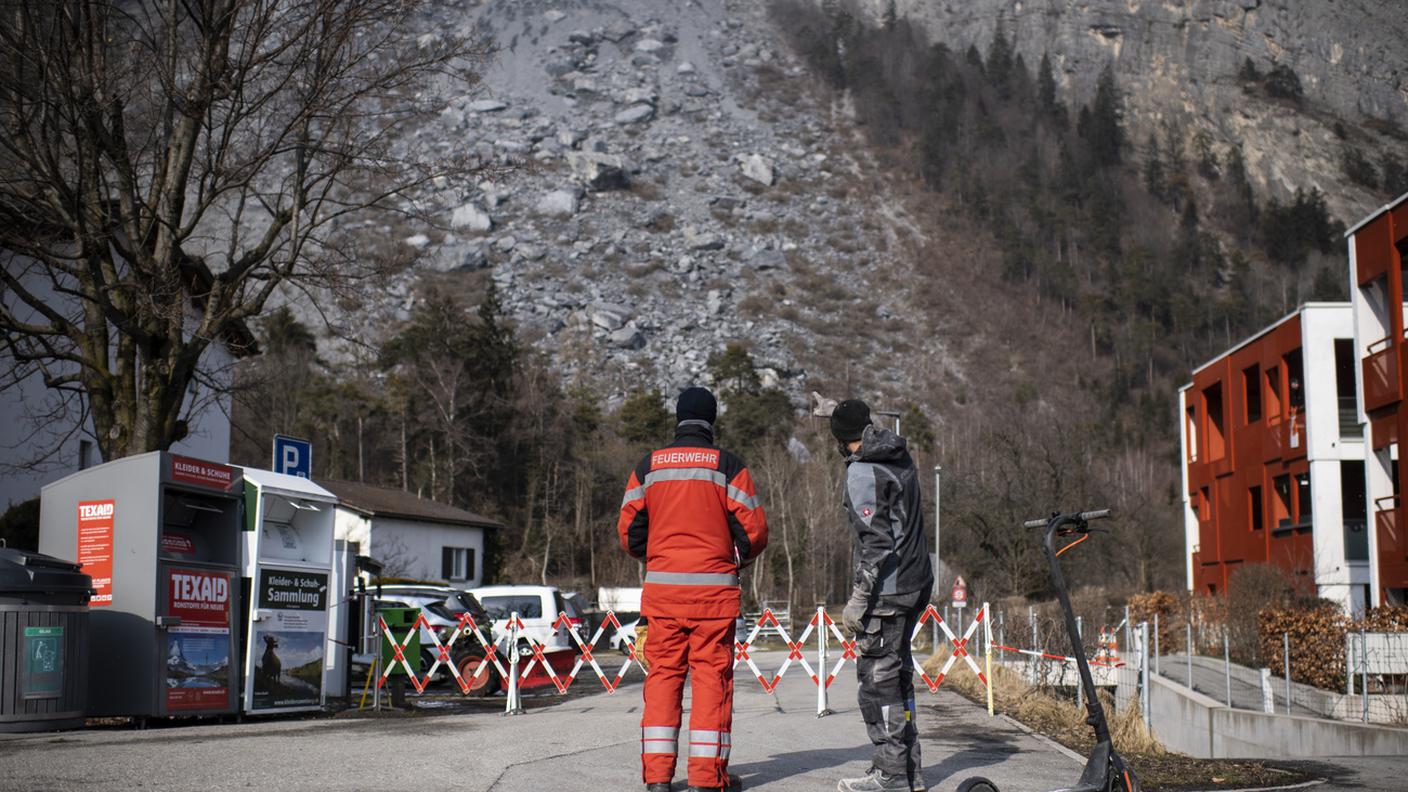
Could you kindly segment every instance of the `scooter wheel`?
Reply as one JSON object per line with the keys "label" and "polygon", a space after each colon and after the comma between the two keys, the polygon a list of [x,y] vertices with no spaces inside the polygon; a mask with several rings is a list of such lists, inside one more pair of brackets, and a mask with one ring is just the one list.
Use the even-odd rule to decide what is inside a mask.
{"label": "scooter wheel", "polygon": [[984,777],[972,777],[962,782],[958,787],[956,792],[998,792],[997,786]]}

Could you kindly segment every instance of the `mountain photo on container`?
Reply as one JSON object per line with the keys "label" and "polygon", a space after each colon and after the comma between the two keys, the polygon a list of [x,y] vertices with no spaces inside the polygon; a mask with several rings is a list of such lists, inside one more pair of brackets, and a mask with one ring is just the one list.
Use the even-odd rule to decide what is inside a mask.
{"label": "mountain photo on container", "polygon": [[254,645],[262,648],[258,655],[254,677],[254,693],[253,706],[256,710],[319,704],[323,669],[323,634],[318,632],[306,632],[255,630]]}
{"label": "mountain photo on container", "polygon": [[224,707],[228,697],[228,674],[230,654],[230,641],[228,633],[170,631],[167,639],[166,694],[168,710],[194,710]]}

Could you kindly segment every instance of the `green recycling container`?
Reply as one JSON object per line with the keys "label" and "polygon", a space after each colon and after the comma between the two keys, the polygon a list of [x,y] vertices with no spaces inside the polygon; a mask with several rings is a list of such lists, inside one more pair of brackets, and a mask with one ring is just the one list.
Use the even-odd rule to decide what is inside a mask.
{"label": "green recycling container", "polygon": [[[406,677],[406,670],[404,665],[396,661],[393,643],[399,645],[406,641],[403,651],[405,659],[418,676],[421,672],[420,630],[415,627],[420,615],[420,608],[388,608],[377,611],[386,624],[388,632],[384,633],[381,642],[381,661],[383,670],[391,668],[391,677]],[[407,633],[411,636],[407,642]]]}
{"label": "green recycling container", "polygon": [[0,548],[0,732],[40,731],[83,727],[88,684],[89,602],[93,593],[91,577],[81,572],[78,564],[28,551]]}

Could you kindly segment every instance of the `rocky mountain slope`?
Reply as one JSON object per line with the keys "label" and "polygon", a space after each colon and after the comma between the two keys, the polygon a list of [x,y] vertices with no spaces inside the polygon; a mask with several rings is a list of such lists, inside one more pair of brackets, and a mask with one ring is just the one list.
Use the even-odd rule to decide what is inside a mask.
{"label": "rocky mountain slope", "polygon": [[[1089,101],[1102,68],[1111,63],[1125,99],[1125,121],[1133,140],[1142,145],[1149,134],[1173,127],[1190,141],[1199,129],[1209,132],[1223,154],[1232,143],[1242,143],[1251,176],[1262,193],[1281,198],[1300,188],[1317,188],[1326,194],[1332,213],[1348,223],[1382,203],[1382,196],[1346,183],[1340,162],[1346,142],[1375,154],[1408,150],[1408,9],[1400,0],[1194,0],[1190,2],[1151,2],[1147,0],[862,0],[861,6],[877,24],[889,13],[919,23],[938,41],[960,53],[973,44],[985,52],[1001,24],[1030,69],[1048,52],[1064,94],[1080,102]],[[1262,74],[1282,65],[1298,76],[1305,103],[1299,110],[1249,89],[1241,73],[1248,59]]]}
{"label": "rocky mountain slope", "polygon": [[[417,266],[394,282],[378,316],[390,322],[408,315],[417,277],[430,270],[456,277],[487,269],[524,337],[551,355],[565,377],[586,376],[604,393],[618,395],[640,387],[678,388],[705,377],[707,357],[731,341],[745,341],[763,369],[765,384],[782,384],[801,403],[804,380],[847,377],[847,364],[877,349],[876,336],[893,332],[928,353],[923,372],[962,368],[941,342],[921,336],[929,319],[909,290],[892,285],[904,279],[904,266],[881,266],[889,248],[917,231],[887,191],[844,112],[821,104],[806,89],[810,78],[772,35],[764,7],[744,2],[549,2],[494,0],[478,6],[465,4],[463,23],[493,40],[500,49],[482,73],[482,87],[448,104],[436,125],[419,133],[433,145],[462,145],[504,176],[442,192],[435,228],[411,224],[383,229],[411,252]],[[913,383],[908,373],[884,380]]]}
{"label": "rocky mountain slope", "polygon": [[[636,388],[675,389],[706,378],[707,358],[730,341],[745,341],[763,367],[766,384],[782,384],[798,404],[809,389],[863,387],[901,402],[956,408],[969,394],[969,371],[981,366],[986,388],[1040,380],[1039,368],[1062,360],[1041,350],[1090,348],[1080,328],[1065,328],[1059,317],[1011,321],[1032,312],[1031,296],[1010,288],[995,274],[1000,262],[968,223],[918,222],[906,209],[919,182],[882,168],[845,102],[824,91],[787,48],[764,3],[706,0],[664,4],[650,0],[463,0],[441,29],[485,35],[499,48],[474,91],[454,99],[417,137],[424,145],[470,153],[501,175],[473,184],[446,185],[433,211],[435,223],[382,226],[381,236],[416,265],[389,284],[387,298],[354,320],[388,328],[408,315],[419,277],[493,278],[524,339],[548,354],[566,379],[584,378],[613,400]],[[1187,4],[1058,0],[862,1],[877,24],[890,12],[917,20],[952,50],[987,49],[1000,21],[1029,70],[1049,52],[1064,100],[1077,107],[1089,100],[1101,69],[1111,63],[1120,84],[1127,136],[1139,146],[1153,133],[1191,138],[1208,130],[1223,161],[1233,144],[1241,146],[1258,193],[1283,198],[1298,188],[1319,188],[1335,216],[1350,223],[1383,198],[1348,181],[1341,170],[1345,145],[1361,145],[1370,157],[1402,148],[1400,122],[1408,118],[1402,28],[1392,0],[1366,0],[1304,9],[1286,2],[1198,2]],[[1291,64],[1305,88],[1301,106],[1266,96],[1237,76],[1247,57],[1264,72],[1276,63]],[[943,283],[914,274],[938,256],[945,260]],[[899,355],[907,364],[876,368],[866,361],[880,355]]]}

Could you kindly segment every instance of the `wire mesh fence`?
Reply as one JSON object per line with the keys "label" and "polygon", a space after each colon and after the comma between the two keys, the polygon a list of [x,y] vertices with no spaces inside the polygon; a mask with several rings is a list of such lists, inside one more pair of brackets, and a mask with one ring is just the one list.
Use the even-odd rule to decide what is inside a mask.
{"label": "wire mesh fence", "polygon": [[[1318,656],[1308,656],[1296,645],[1300,637],[1284,631],[1279,642],[1271,635],[1267,644],[1280,650],[1262,652],[1262,665],[1247,665],[1234,660],[1229,635],[1215,625],[1182,625],[1186,636],[1171,652],[1155,658],[1155,669],[1163,676],[1234,708],[1379,724],[1408,726],[1408,632],[1345,632],[1343,644],[1326,646],[1324,641],[1316,641]],[[1332,669],[1340,684],[1334,688],[1299,681],[1305,666],[1318,664],[1324,669]],[[1302,668],[1292,669],[1292,657]],[[1310,677],[1322,681],[1323,673]]]}
{"label": "wire mesh fence", "polygon": [[[1108,694],[1115,710],[1141,705],[1149,674],[1182,685],[1234,709],[1408,727],[1408,632],[1347,631],[1341,644],[1284,632],[1277,636],[1261,636],[1262,650],[1249,660],[1245,648],[1239,651],[1235,627],[1209,620],[1132,622],[1113,607],[1094,612],[1095,621],[1084,613],[1076,619],[1082,650],[1089,662],[1095,688]],[[1062,617],[1050,606],[1000,610],[994,612],[994,660],[1042,692],[1080,704],[1083,698],[1073,654],[1074,649]],[[1338,684],[1326,685],[1326,671]],[[1302,680],[1308,677],[1322,684],[1310,684]]]}

